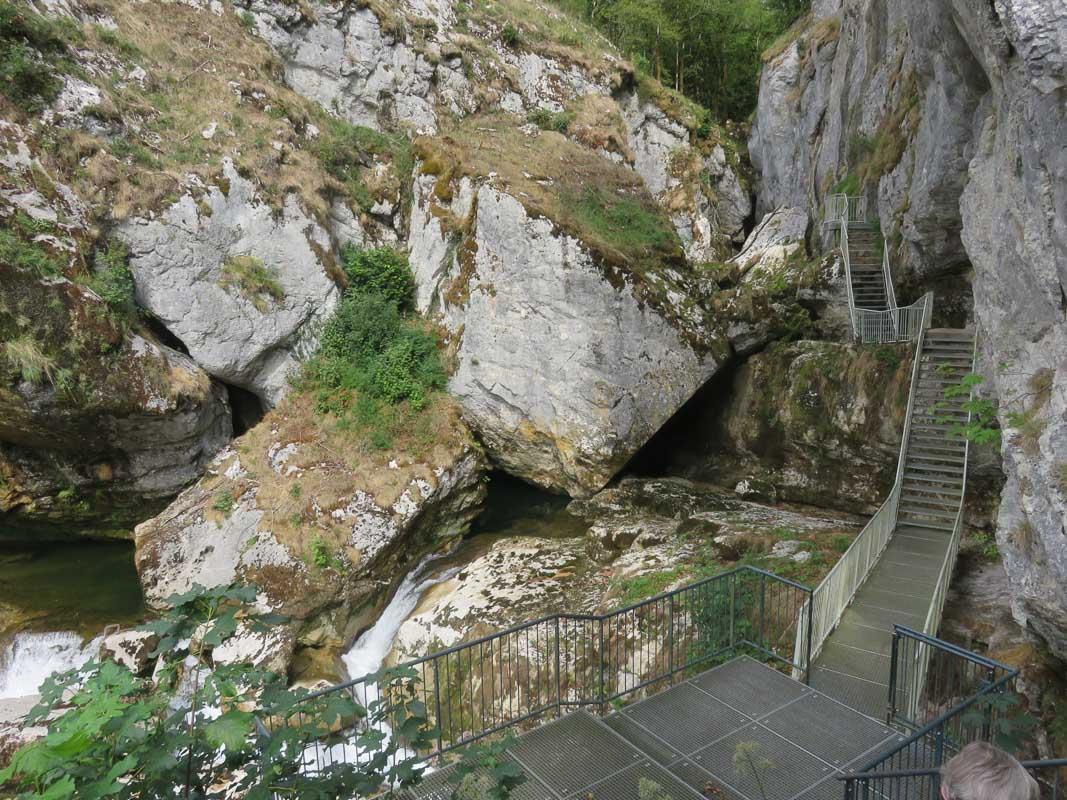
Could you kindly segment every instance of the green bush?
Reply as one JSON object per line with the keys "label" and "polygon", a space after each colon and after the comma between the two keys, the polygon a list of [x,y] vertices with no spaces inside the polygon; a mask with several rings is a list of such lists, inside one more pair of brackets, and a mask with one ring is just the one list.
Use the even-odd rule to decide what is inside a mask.
{"label": "green bush", "polygon": [[98,250],[94,257],[94,271],[88,285],[102,298],[116,317],[126,320],[131,318],[136,314],[137,308],[135,297],[135,283],[128,265],[128,250],[119,240],[109,240],[106,246]]}
{"label": "green bush", "polygon": [[327,173],[345,185],[347,192],[361,208],[368,210],[374,205],[375,199],[363,179],[364,169],[372,161],[372,157],[392,164],[394,173],[400,181],[400,189],[402,193],[410,191],[407,179],[415,166],[410,141],[406,135],[382,133],[367,127],[352,125],[342,120],[329,118],[325,123],[315,151],[317,157]]}
{"label": "green bush", "polygon": [[[365,365],[385,350],[387,346],[400,332],[402,321],[396,305],[381,295],[365,293],[348,293],[324,328],[320,343],[320,353],[328,359],[336,359],[351,365]],[[341,385],[339,381],[331,381],[332,385]]]}
{"label": "green bush", "polygon": [[544,130],[551,130],[561,133],[566,133],[575,116],[573,112],[561,111],[563,112],[553,112],[544,108],[537,108],[530,112],[528,116],[529,121]]}
{"label": "green bush", "polygon": [[10,230],[0,229],[0,261],[20,269],[28,269],[40,276],[53,276],[61,274],[63,270],[63,263],[37,244],[24,241]]}
{"label": "green bush", "polygon": [[394,303],[402,311],[410,310],[414,307],[415,284],[409,266],[407,256],[403,253],[390,248],[381,248],[363,249],[348,244],[341,250],[343,268],[348,280],[350,291],[380,294]]}

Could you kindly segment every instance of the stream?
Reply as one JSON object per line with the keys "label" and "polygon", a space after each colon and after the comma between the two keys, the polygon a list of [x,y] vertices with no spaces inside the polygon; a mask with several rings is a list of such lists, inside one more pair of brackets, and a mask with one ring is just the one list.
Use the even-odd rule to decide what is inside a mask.
{"label": "stream", "polygon": [[101,632],[110,624],[132,625],[140,621],[144,613],[144,605],[134,564],[132,542],[54,544],[40,548],[10,546],[0,549],[0,700],[36,694],[41,683],[50,673],[80,667],[96,650]]}

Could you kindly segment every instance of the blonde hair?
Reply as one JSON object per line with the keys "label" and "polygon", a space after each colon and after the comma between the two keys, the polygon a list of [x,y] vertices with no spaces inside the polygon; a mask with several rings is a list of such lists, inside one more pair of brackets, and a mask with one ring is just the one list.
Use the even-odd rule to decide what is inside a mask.
{"label": "blonde hair", "polygon": [[1039,800],[1039,786],[1034,779],[1016,759],[1007,753],[985,742],[975,742],[966,746],[941,768],[942,791],[947,800]]}

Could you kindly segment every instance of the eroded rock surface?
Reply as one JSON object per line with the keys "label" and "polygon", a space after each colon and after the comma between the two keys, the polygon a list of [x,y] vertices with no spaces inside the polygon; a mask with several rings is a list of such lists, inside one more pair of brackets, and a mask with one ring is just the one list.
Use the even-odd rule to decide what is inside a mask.
{"label": "eroded rock surface", "polygon": [[280,214],[257,195],[256,186],[226,161],[221,185],[206,187],[199,199],[188,193],[155,218],[135,218],[121,225],[120,233],[129,246],[138,302],[154,314],[186,347],[192,357],[209,375],[256,393],[268,406],[277,403],[288,389],[288,379],[301,359],[315,351],[318,328],[334,307],[340,295],[324,264],[324,255],[335,246],[328,232],[308,216],[293,193],[287,196]]}
{"label": "eroded rock surface", "polygon": [[448,409],[450,437],[421,454],[392,453],[388,464],[359,453],[329,419],[316,419],[311,398],[295,394],[215,459],[206,477],[180,495],[164,513],[136,528],[137,565],[148,604],[160,607],[172,593],[188,591],[195,583],[212,586],[238,581],[258,585],[260,605],[291,618],[295,638],[287,634],[284,648],[249,633],[235,641],[230,656],[246,653],[278,670],[295,646],[319,647],[336,654],[370,620],[390,586],[425,553],[447,546],[464,533],[483,500],[482,459],[455,412]]}
{"label": "eroded rock surface", "polygon": [[[456,217],[470,217],[470,234],[458,257],[432,208],[432,181],[420,181],[413,213],[412,256],[422,310],[438,313],[457,340],[456,368],[449,385],[491,457],[509,473],[575,497],[597,491],[724,361],[709,350],[725,346],[697,315],[690,321],[671,320],[661,309],[639,299],[628,277],[614,280],[587,247],[546,219],[531,215],[517,197],[488,183],[461,187],[451,208]],[[664,266],[660,279],[678,316],[686,314],[685,272]]]}

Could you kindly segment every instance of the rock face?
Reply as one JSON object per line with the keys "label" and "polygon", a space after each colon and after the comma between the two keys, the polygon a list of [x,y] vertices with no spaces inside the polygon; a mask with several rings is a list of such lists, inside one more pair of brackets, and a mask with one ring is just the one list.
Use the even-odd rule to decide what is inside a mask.
{"label": "rock face", "polygon": [[[0,266],[0,537],[37,538],[128,535],[129,527],[197,477],[204,466],[232,435],[231,418],[225,388],[208,377],[190,358],[162,344],[85,284],[92,282],[36,273],[33,263],[54,263],[57,274],[68,261],[76,262],[89,232],[84,208],[69,187],[51,177],[26,144],[26,132],[17,126],[0,122],[0,136],[7,150],[0,160],[12,184],[0,192],[0,214],[6,227],[19,219],[39,230],[32,242],[21,245],[23,265],[10,260]],[[52,187],[47,195],[31,187],[33,176]]]}
{"label": "rock face", "polygon": [[[1063,137],[1067,88],[1067,16],[1061,4],[1022,0],[999,0],[979,10],[961,0],[926,2],[848,0],[821,4],[806,31],[767,64],[761,83],[759,108],[750,147],[759,175],[759,208],[766,209],[785,203],[816,208],[838,180],[850,173],[874,200],[906,282],[928,286],[938,275],[955,274],[948,292],[969,296],[966,273],[973,266],[973,314],[981,330],[986,364],[1006,366],[987,370],[1000,407],[1003,464],[1008,479],[1002,494],[997,536],[1013,591],[1016,618],[1040,633],[1059,656],[1067,655],[1067,537],[1067,482],[1063,481],[1062,454],[1067,443],[1063,386],[1067,333],[1063,312],[1067,281],[1067,202]],[[937,303],[944,303],[946,281],[941,281]]]}
{"label": "rock face", "polygon": [[224,162],[221,185],[210,186],[198,200],[188,193],[156,218],[135,218],[120,226],[120,234],[129,246],[138,302],[154,314],[185,346],[194,360],[212,376],[254,392],[268,406],[276,404],[287,390],[287,379],[301,358],[315,351],[317,328],[337,303],[339,290],[327,274],[323,256],[335,247],[329,233],[306,215],[293,193],[287,196],[279,213],[258,197],[254,183],[239,174],[231,162]]}
{"label": "rock face", "polygon": [[[459,255],[449,246],[447,233],[433,213],[432,180],[420,182],[412,215],[412,254],[421,310],[438,313],[457,339],[456,368],[449,385],[492,458],[506,471],[542,486],[580,497],[600,489],[644,442],[720,367],[722,359],[688,341],[684,327],[669,320],[663,311],[639,300],[632,285],[616,285],[583,243],[559,230],[549,219],[532,216],[516,197],[487,183],[477,186],[467,181],[457,194],[450,212],[469,221],[468,241]],[[714,334],[696,324],[693,333],[714,345]],[[664,269],[664,280],[685,281],[684,275]],[[681,293],[673,297],[680,305],[686,301]]]}
{"label": "rock face", "polygon": [[730,486],[747,485],[746,494],[868,514],[881,504],[893,484],[910,382],[911,354],[907,348],[886,346],[876,351],[832,342],[801,341],[775,344],[748,359],[734,373],[731,387],[673,425],[656,443],[657,449],[673,454],[665,468],[697,479]]}
{"label": "rock face", "polygon": [[[733,246],[743,241],[745,220],[752,213],[752,200],[738,177],[738,162],[729,163],[726,152],[721,145],[715,145],[706,156],[690,147],[690,133],[682,122],[673,119],[660,108],[633,92],[620,96],[622,115],[628,131],[629,146],[633,155],[633,167],[644,180],[649,189],[670,212],[689,259],[696,262],[714,260],[732,252]],[[698,178],[706,176],[706,183]]]}
{"label": "rock face", "polygon": [[[316,419],[311,398],[294,394],[216,458],[206,477],[185,492],[162,514],[136,528],[137,565],[148,603],[160,607],[172,593],[187,591],[193,584],[216,585],[239,581],[258,585],[261,604],[291,618],[295,640],[286,644],[319,647],[336,654],[371,618],[391,581],[396,580],[425,553],[446,546],[463,533],[479,509],[484,493],[481,477],[484,462],[454,411],[447,410],[450,438],[423,455],[391,453],[392,460],[381,465],[352,447],[330,420]],[[270,657],[278,647],[245,636],[237,649]]]}

